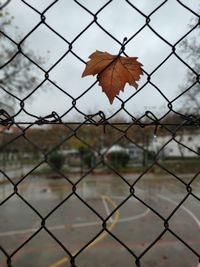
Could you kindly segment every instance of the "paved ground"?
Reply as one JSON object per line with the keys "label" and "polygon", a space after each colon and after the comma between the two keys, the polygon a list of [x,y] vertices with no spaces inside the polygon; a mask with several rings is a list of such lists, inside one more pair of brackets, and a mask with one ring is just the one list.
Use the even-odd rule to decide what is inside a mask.
{"label": "paved ground", "polygon": [[[72,191],[69,183],[61,179],[52,180],[39,177],[30,177],[18,186],[20,195],[34,207],[43,217],[47,217],[45,227],[30,242],[24,243],[40,228],[41,220],[38,214],[27,206],[19,196],[15,195],[0,206],[0,244],[8,254],[13,254],[13,267],[47,267],[70,266],[69,258],[67,254],[49,233],[62,243],[71,254],[78,255],[76,259],[76,266],[87,267],[97,266],[115,267],[124,265],[128,266],[136,266],[134,255],[140,256],[164,229],[163,220],[155,213],[159,213],[162,217],[167,218],[187,194],[186,187],[171,177],[144,178],[137,184],[135,192],[138,198],[153,208],[153,212],[134,197],[126,198],[129,194],[129,187],[118,176],[89,176],[77,185],[77,195],[73,195],[58,208],[52,215],[50,211],[70,195]],[[192,185],[193,191],[196,197],[189,196],[183,204],[169,220],[170,230],[180,237],[186,244],[182,243],[168,231],[141,259],[141,267],[197,267],[199,258],[195,254],[200,254],[200,204],[199,200],[200,194],[200,181],[198,177]],[[13,193],[13,188],[8,184],[1,184],[0,189],[0,202]],[[0,267],[6,267],[6,258],[0,251]],[[102,231],[102,218],[107,218],[107,231]],[[136,175],[128,175],[127,179],[131,183],[136,179]],[[89,241],[90,245],[79,255],[79,250],[85,246]],[[123,202],[125,203],[109,217],[110,213]],[[15,253],[15,250],[22,246],[19,252]],[[187,248],[187,244],[192,248],[193,252]],[[84,204],[81,199],[87,203],[89,207]],[[113,236],[120,240],[121,245]]]}

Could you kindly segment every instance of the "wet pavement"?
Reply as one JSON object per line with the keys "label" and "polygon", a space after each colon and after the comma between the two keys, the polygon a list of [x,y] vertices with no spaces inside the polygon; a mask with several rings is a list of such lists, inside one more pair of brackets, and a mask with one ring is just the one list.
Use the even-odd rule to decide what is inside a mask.
{"label": "wet pavement", "polygon": [[[135,266],[135,256],[141,257],[141,267],[167,267],[171,266],[182,267],[197,267],[200,250],[200,180],[198,176],[191,186],[193,195],[187,193],[188,187],[173,177],[167,176],[162,177],[151,175],[138,181],[134,188],[134,196],[130,194],[130,184],[134,183],[139,175],[124,175],[127,183],[118,176],[114,175],[87,176],[76,185],[76,190],[71,186],[81,177],[70,175],[71,183],[64,179],[46,179],[40,176],[29,176],[17,186],[18,191],[13,195],[13,186],[7,183],[0,185],[0,202],[3,203],[0,208],[0,244],[9,255],[13,255],[12,260],[12,267],[48,267],[71,266],[66,250],[73,255],[78,255],[75,260],[77,266],[85,267],[96,266],[116,267],[122,265]],[[6,267],[6,258],[0,251],[0,267]],[[107,231],[102,232],[102,220],[106,220]],[[148,248],[160,235],[160,239],[149,251]],[[78,253],[87,243],[92,243],[82,252]],[[168,231],[163,222],[168,219]],[[63,245],[65,250],[61,247],[55,239],[59,240]],[[184,201],[181,207],[176,210],[180,201]],[[44,228],[41,227],[42,218],[45,219]],[[191,178],[184,177],[185,182]],[[187,244],[193,249],[188,249]],[[142,256],[147,249],[148,251]]]}

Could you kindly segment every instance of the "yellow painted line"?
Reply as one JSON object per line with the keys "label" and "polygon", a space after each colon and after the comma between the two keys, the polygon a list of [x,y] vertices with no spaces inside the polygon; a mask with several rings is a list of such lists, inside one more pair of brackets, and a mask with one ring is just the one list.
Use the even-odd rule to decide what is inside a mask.
{"label": "yellow painted line", "polygon": [[[94,246],[99,242],[109,235],[107,231],[105,229],[98,237],[85,248],[85,250],[90,248]],[[115,217],[113,218],[112,222],[108,228],[108,231],[112,231],[112,230],[115,226],[119,220],[119,211],[118,209],[115,213]],[[58,261],[57,261],[49,266],[50,267],[58,267],[69,261],[69,257],[65,257]],[[118,206],[116,204],[110,197],[106,196],[101,196],[101,197],[112,205],[114,209]],[[77,254],[78,250],[71,255],[75,256]]]}

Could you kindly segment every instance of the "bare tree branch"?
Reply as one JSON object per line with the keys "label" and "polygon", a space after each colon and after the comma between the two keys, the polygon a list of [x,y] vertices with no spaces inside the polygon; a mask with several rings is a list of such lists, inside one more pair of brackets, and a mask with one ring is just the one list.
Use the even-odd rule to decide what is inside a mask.
{"label": "bare tree branch", "polygon": [[[183,84],[181,84],[180,89],[181,91],[185,91],[187,88],[191,87],[188,91],[187,90],[183,96],[184,108],[183,112],[188,113],[192,113],[198,115],[200,115],[200,84],[197,80],[197,76],[189,70],[188,70],[186,74],[186,78]],[[186,57],[186,58],[190,65],[196,73],[200,74],[200,46],[199,42],[200,36],[200,28],[199,26],[195,28],[194,33],[194,35],[191,39],[190,35],[183,41],[182,46],[182,52]],[[191,23],[188,27],[193,28],[194,26],[199,24],[199,18],[196,18],[191,21]],[[194,84],[192,87],[190,86]]]}

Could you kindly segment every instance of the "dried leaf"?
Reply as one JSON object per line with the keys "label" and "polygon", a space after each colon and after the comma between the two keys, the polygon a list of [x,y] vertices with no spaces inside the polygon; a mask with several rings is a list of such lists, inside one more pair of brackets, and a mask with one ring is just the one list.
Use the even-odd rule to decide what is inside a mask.
{"label": "dried leaf", "polygon": [[89,56],[90,60],[88,61],[85,69],[82,75],[82,77],[89,75],[94,75],[98,74],[99,84],[109,99],[110,103],[112,104],[115,97],[117,95],[122,91],[123,91],[126,83],[133,86],[137,89],[138,85],[135,81],[138,81],[143,73],[141,68],[142,64],[137,61],[137,57],[124,57],[116,55],[111,55],[106,52],[97,51]]}

